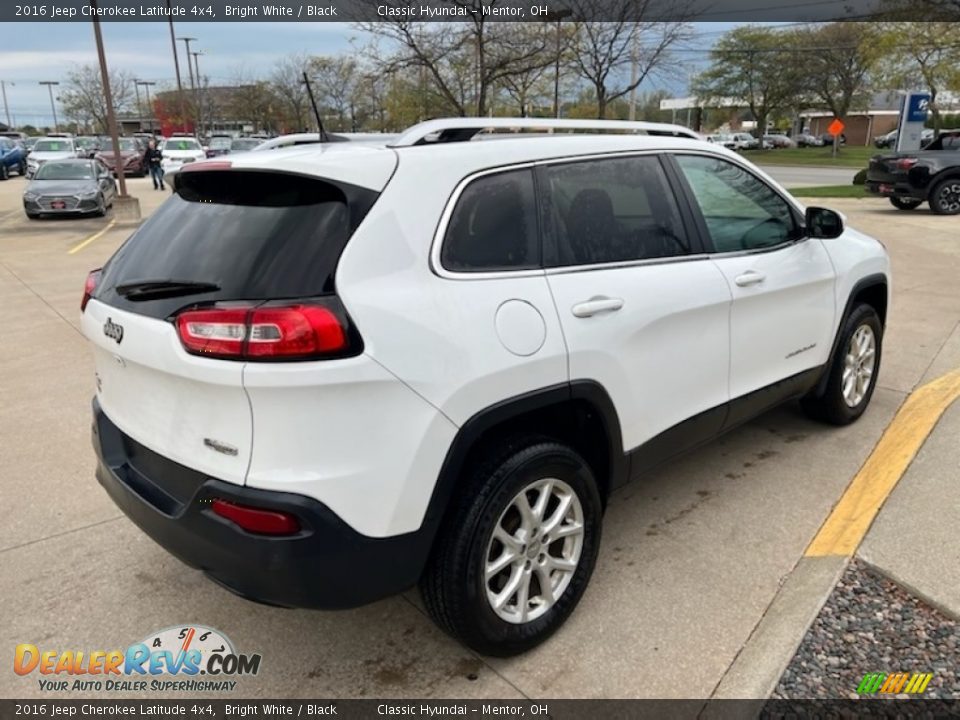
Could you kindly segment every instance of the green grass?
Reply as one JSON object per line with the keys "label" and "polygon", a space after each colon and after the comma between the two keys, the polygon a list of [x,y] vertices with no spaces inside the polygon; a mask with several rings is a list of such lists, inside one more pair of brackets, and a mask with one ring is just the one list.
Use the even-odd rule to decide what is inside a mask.
{"label": "green grass", "polygon": [[741,151],[744,157],[759,165],[783,165],[862,168],[866,167],[870,158],[875,155],[882,152],[873,147],[843,147],[836,158],[832,157],[832,147],[809,147],[807,148],[786,148],[761,151],[757,150]]}
{"label": "green grass", "polygon": [[863,185],[849,185],[823,186],[818,186],[789,189],[789,192],[796,197],[827,198],[858,198],[877,197],[867,192]]}

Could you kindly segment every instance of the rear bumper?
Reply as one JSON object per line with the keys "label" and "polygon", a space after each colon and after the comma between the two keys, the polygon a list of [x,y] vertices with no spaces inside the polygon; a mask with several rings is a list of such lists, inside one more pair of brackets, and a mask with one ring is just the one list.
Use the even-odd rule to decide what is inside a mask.
{"label": "rear bumper", "polygon": [[[208,577],[240,596],[272,605],[329,609],[356,607],[408,589],[416,583],[428,556],[431,534],[420,531],[387,538],[372,538],[356,532],[322,503],[302,495],[251,489],[211,478],[154,453],[120,431],[93,400],[93,445],[98,457],[97,479],[121,510],[146,534],[183,562],[204,572]],[[295,514],[302,525],[297,535],[278,537],[252,534],[211,511],[210,501],[217,499]]]}
{"label": "rear bumper", "polygon": [[901,181],[890,181],[866,180],[865,187],[867,192],[887,197],[913,198],[919,200],[925,200],[925,195],[923,191],[913,187],[910,183]]}

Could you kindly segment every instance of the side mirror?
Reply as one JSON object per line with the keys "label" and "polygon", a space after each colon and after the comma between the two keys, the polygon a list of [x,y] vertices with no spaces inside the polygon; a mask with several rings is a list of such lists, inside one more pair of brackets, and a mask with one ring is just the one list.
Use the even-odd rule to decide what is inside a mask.
{"label": "side mirror", "polygon": [[829,209],[818,207],[808,207],[805,214],[805,223],[808,235],[813,238],[828,239],[839,237],[844,231],[843,219],[839,213]]}

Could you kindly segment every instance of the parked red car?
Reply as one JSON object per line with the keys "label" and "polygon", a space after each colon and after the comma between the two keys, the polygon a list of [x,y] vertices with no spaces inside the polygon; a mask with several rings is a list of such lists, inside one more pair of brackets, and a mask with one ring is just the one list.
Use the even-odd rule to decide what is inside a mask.
{"label": "parked red car", "polygon": [[120,162],[117,163],[112,147],[112,143],[108,144],[97,153],[96,157],[100,160],[116,175],[118,174],[118,165],[124,175],[133,175],[141,178],[147,173],[143,161],[144,149],[136,138],[123,137],[119,139],[120,153]]}

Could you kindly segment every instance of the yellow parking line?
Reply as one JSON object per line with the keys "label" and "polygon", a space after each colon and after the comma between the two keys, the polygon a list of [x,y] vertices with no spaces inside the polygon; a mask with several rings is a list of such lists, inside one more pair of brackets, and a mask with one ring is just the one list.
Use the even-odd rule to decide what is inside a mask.
{"label": "yellow parking line", "polygon": [[115,220],[111,220],[108,224],[98,232],[84,240],[69,250],[67,254],[73,254],[81,250],[94,241],[103,235],[115,224]]}
{"label": "yellow parking line", "polygon": [[883,434],[878,444],[854,478],[805,552],[807,557],[830,556],[851,556],[859,546],[880,508],[908,467],[944,412],[960,395],[960,368],[920,387],[909,396]]}

